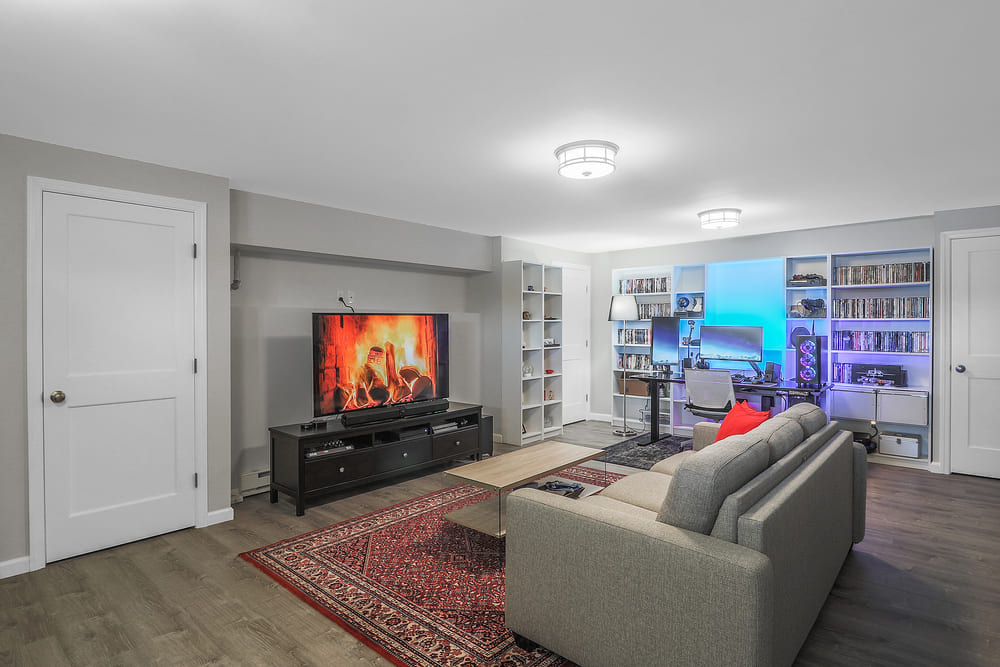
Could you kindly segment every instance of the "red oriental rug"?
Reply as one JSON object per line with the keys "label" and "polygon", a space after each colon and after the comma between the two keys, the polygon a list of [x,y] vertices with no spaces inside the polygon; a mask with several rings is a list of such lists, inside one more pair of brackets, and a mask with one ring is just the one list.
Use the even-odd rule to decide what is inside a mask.
{"label": "red oriental rug", "polygon": [[[397,665],[412,666],[440,666],[553,667],[570,665],[565,659],[542,648],[530,653],[519,649],[504,624],[504,541],[442,519],[445,514],[496,495],[463,483],[391,507],[241,554],[280,583]],[[560,477],[602,486],[623,476],[578,466],[559,473]]]}

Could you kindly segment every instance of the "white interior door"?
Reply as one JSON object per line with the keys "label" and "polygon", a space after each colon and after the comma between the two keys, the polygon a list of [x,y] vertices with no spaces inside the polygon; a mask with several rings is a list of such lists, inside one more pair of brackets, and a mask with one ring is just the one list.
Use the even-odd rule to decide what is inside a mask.
{"label": "white interior door", "polygon": [[1000,412],[996,409],[1000,401],[1000,348],[997,344],[1000,319],[1000,234],[953,239],[951,243],[951,292],[948,296],[951,310],[950,355],[951,468],[955,472],[1000,478]]}
{"label": "white interior door", "polygon": [[589,298],[590,276],[590,267],[570,265],[562,265],[563,314],[563,424],[585,420],[589,413],[589,392],[591,371],[589,346],[590,330],[590,302]]}
{"label": "white interior door", "polygon": [[195,306],[194,213],[48,192],[42,199],[42,338],[46,561],[53,561],[196,524],[195,461]]}

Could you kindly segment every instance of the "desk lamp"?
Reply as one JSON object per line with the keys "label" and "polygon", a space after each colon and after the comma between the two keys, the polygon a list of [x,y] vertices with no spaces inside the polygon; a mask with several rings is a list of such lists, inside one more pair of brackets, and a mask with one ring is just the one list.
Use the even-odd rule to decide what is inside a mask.
{"label": "desk lamp", "polygon": [[627,321],[639,319],[638,306],[635,295],[627,295],[617,294],[612,296],[609,313],[608,321],[622,321],[622,340],[623,348],[622,366],[623,376],[622,384],[623,404],[623,421],[622,428],[612,432],[616,435],[625,437],[637,435],[638,433],[627,426],[627,378],[626,357],[624,353],[625,345],[624,329]]}

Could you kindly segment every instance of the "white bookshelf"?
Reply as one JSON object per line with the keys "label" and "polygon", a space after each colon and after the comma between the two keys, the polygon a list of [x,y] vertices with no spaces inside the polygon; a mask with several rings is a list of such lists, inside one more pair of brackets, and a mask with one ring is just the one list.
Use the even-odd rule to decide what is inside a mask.
{"label": "white bookshelf", "polygon": [[563,325],[562,316],[562,269],[555,266],[516,260],[503,263],[503,328],[501,337],[502,353],[502,403],[501,432],[504,444],[526,445],[562,432],[562,356]]}

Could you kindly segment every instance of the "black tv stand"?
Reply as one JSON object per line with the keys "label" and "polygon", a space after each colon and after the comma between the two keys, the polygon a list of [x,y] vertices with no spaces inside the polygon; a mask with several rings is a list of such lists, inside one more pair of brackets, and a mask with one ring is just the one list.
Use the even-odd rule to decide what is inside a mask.
{"label": "black tv stand", "polygon": [[293,496],[298,516],[305,514],[305,500],[460,458],[481,458],[483,454],[492,454],[493,418],[482,414],[482,406],[450,402],[442,411],[350,426],[346,426],[339,420],[326,421],[325,425],[295,424],[270,428],[270,501],[276,504],[278,491]]}

